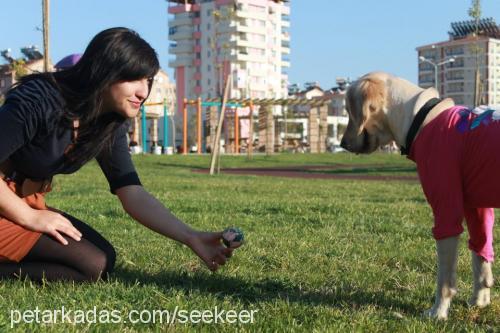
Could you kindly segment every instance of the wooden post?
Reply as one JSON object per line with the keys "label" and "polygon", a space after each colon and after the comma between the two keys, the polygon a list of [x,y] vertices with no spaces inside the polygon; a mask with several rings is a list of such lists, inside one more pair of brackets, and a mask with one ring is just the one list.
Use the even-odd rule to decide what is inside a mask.
{"label": "wooden post", "polygon": [[202,146],[201,148],[202,142],[202,106],[201,97],[198,97],[197,102],[197,154],[201,154],[202,150]]}
{"label": "wooden post", "polygon": [[163,122],[163,130],[164,128],[163,135],[163,151],[166,155],[167,151],[168,143],[168,118],[167,101],[168,100],[164,99],[163,106],[163,117],[164,115]]}
{"label": "wooden post", "polygon": [[275,124],[273,112],[273,108],[270,105],[266,106],[266,128],[266,155],[270,155],[274,153],[275,138]]}
{"label": "wooden post", "polygon": [[249,109],[249,122],[250,120],[249,129],[249,134],[247,150],[247,155],[248,159],[252,159],[253,147],[253,138],[254,132],[253,115],[254,107],[253,102],[254,101],[250,100]]}
{"label": "wooden post", "polygon": [[146,113],[146,109],[145,105],[142,105],[141,108],[141,124],[142,144],[142,153],[147,153],[147,124]]}
{"label": "wooden post", "polygon": [[215,140],[217,125],[218,117],[217,119],[218,111],[218,107],[216,106],[210,106],[209,109],[209,116],[208,114],[209,122],[209,128],[210,126],[209,133],[210,133],[208,137],[207,138],[207,145],[209,142],[211,152],[213,152],[215,145]]}
{"label": "wooden post", "polygon": [[[152,129],[152,136],[153,146],[157,146],[158,144],[158,120],[157,118],[153,118],[152,120],[153,124]],[[153,152],[154,154],[154,151]]]}
{"label": "wooden post", "polygon": [[[232,78],[232,74],[228,74],[222,102],[221,111],[219,118],[215,139],[214,148],[212,152],[211,161],[210,171],[210,175],[214,174],[215,167],[215,163],[218,156],[220,156],[220,139],[222,127],[228,95]],[[219,164],[219,171],[220,169],[220,161]]]}
{"label": "wooden post", "polygon": [[322,153],[326,152],[326,142],[328,134],[328,104],[324,104],[319,107],[318,106],[319,114],[319,152]]}
{"label": "wooden post", "polygon": [[258,137],[259,141],[258,148],[260,152],[262,146],[265,150],[267,146],[267,114],[267,106],[263,105],[259,105],[258,118],[258,130],[259,132]]}
{"label": "wooden post", "polygon": [[183,153],[184,155],[187,154],[187,133],[188,129],[187,122],[187,110],[188,102],[187,98],[184,98],[183,103]]}
{"label": "wooden post", "polygon": [[235,146],[235,151],[233,151],[237,154],[239,154],[239,121],[238,108],[236,108],[234,115],[234,131],[235,143],[234,148]]}
{"label": "wooden post", "polygon": [[309,124],[308,139],[311,153],[318,153],[319,151],[319,125],[318,108],[311,106],[309,112],[309,118],[308,120]]}
{"label": "wooden post", "polygon": [[140,129],[139,122],[139,116],[136,116],[133,120],[133,128],[132,141],[133,141],[137,144],[139,144],[139,127]]}

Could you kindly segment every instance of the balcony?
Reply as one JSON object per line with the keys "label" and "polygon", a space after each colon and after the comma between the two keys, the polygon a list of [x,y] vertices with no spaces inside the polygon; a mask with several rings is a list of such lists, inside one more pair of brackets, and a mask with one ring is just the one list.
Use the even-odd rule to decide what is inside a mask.
{"label": "balcony", "polygon": [[266,57],[264,56],[250,55],[247,52],[243,51],[239,51],[241,52],[233,53],[231,55],[231,59],[238,61],[245,61],[257,62],[266,63],[267,61]]}
{"label": "balcony", "polygon": [[449,49],[445,50],[445,55],[448,57],[460,55],[464,55],[464,49],[462,48],[457,48],[455,49]]}
{"label": "balcony", "polygon": [[200,10],[200,6],[197,4],[178,4],[180,5],[170,6],[168,9],[168,13],[171,14],[177,14],[181,13],[198,11]]}
{"label": "balcony", "polygon": [[432,72],[434,71],[434,67],[430,64],[426,62],[424,62],[419,64],[419,71],[423,72],[432,71]]}
{"label": "balcony", "polygon": [[428,78],[424,78],[426,79],[420,79],[419,82],[421,84],[430,84],[434,85],[434,79],[430,78],[430,79]]}
{"label": "balcony", "polygon": [[188,17],[184,17],[180,18],[181,17],[175,17],[169,21],[169,27],[176,27],[184,25],[191,25],[192,23],[192,18]]}
{"label": "balcony", "polygon": [[445,66],[445,68],[449,69],[460,68],[464,68],[464,62],[463,58],[459,58],[461,59],[457,59],[452,63],[447,63]]}
{"label": "balcony", "polygon": [[465,76],[463,70],[458,70],[456,71],[448,71],[445,76],[447,81],[463,81]]}
{"label": "balcony", "polygon": [[264,11],[264,13],[252,11],[242,8],[241,10],[237,10],[236,12],[236,16],[240,18],[250,18],[263,20],[267,20],[267,15]]}
{"label": "balcony", "polygon": [[190,53],[192,53],[191,52],[193,48],[193,44],[191,43],[171,43],[169,49],[169,53],[171,54]]}
{"label": "balcony", "polygon": [[193,62],[193,58],[189,56],[183,55],[184,56],[179,56],[174,60],[170,60],[169,63],[169,67],[174,67],[172,68],[183,66],[191,66],[192,62]]}
{"label": "balcony", "polygon": [[174,40],[191,39],[193,34],[193,31],[191,27],[184,27],[180,28],[176,27],[171,27],[169,30],[169,39]]}
{"label": "balcony", "polygon": [[246,24],[248,23],[238,22],[236,25],[236,30],[239,32],[253,33],[262,34],[267,34],[267,31],[265,27],[259,26],[250,26]]}
{"label": "balcony", "polygon": [[464,92],[464,88],[450,88],[452,89],[448,89],[445,91],[449,94],[456,93],[462,93]]}

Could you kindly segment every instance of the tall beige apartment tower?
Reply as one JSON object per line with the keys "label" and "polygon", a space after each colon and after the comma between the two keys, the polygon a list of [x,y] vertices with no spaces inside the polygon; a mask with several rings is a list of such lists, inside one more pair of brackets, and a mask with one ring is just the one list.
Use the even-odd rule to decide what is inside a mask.
{"label": "tall beige apartment tower", "polygon": [[[169,0],[168,12],[171,16],[169,23],[170,54],[176,56],[168,64],[175,69],[177,101],[181,102],[185,98],[192,99],[200,97],[204,100],[221,96],[225,79],[229,73],[234,74],[230,98],[285,98],[287,94],[288,77],[287,70],[290,66],[289,56],[290,52],[289,18],[290,10],[289,1],[269,0]],[[180,112],[181,103],[177,103]]]}
{"label": "tall beige apartment tower", "polygon": [[445,41],[417,47],[419,65],[418,66],[418,85],[425,88],[436,86],[442,97],[452,97],[456,104],[466,105],[470,107],[475,106],[474,98],[476,89],[476,68],[479,67],[480,77],[479,92],[480,100],[479,104],[483,104],[497,107],[500,106],[500,28],[492,18],[481,19],[476,29],[476,21],[466,21],[452,23],[448,41]]}

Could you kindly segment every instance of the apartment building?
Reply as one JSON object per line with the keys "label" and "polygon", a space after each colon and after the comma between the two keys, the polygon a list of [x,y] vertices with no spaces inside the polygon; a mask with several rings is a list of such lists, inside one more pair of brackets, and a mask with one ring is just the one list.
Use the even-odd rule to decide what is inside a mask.
{"label": "apartment building", "polygon": [[[168,65],[175,69],[177,100],[181,102],[184,98],[193,99],[199,97],[203,99],[218,97],[222,94],[225,79],[230,72],[233,77],[231,98],[286,98],[288,82],[287,70],[290,66],[289,56],[290,52],[289,18],[290,8],[287,1],[271,0],[169,0],[168,13],[172,14],[169,24],[170,54],[176,57]],[[179,113],[181,107],[180,102],[178,108]]]}
{"label": "apartment building", "polygon": [[480,20],[476,29],[476,21],[453,22],[449,34],[449,40],[417,47],[419,61],[418,70],[418,85],[424,88],[436,86],[442,97],[450,97],[454,99],[455,103],[470,106],[474,106],[476,86],[476,70],[478,66],[480,75],[479,86],[480,105],[500,106],[500,28],[492,18]]}

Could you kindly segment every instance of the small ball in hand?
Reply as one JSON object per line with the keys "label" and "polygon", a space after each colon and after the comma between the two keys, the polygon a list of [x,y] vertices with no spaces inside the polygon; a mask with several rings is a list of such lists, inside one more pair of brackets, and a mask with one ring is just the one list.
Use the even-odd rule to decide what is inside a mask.
{"label": "small ball in hand", "polygon": [[243,231],[236,227],[229,227],[224,230],[222,236],[223,242],[226,247],[231,248],[237,248],[243,244],[244,240],[244,236]]}

